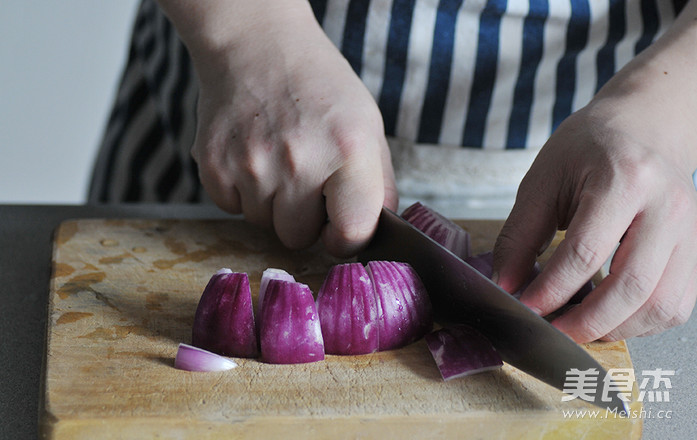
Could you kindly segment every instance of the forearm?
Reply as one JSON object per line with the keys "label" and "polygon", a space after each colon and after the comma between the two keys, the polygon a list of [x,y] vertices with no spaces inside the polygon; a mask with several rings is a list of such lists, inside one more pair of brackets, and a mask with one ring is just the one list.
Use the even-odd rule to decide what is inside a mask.
{"label": "forearm", "polygon": [[209,63],[224,54],[243,48],[252,48],[269,43],[289,32],[304,34],[321,32],[308,2],[304,0],[209,0],[205,1],[189,0],[157,0],[159,5],[173,24],[187,47],[195,63]]}
{"label": "forearm", "polygon": [[630,104],[625,108],[634,108],[639,112],[653,112],[644,118],[648,124],[646,128],[655,133],[663,132],[672,136],[672,142],[657,143],[655,148],[660,148],[667,152],[688,169],[694,171],[697,167],[697,132],[694,121],[697,116],[697,0],[691,0],[686,5],[675,22],[665,34],[617,73],[598,93],[596,100],[621,97],[621,101]]}

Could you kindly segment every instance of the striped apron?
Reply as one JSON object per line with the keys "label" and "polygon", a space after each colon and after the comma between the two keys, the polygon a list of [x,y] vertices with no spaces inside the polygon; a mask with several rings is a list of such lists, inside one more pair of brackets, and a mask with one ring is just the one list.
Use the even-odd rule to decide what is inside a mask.
{"label": "striped apron", "polygon": [[[401,195],[422,199],[449,196],[513,192],[537,152],[560,123],[574,111],[584,106],[612,75],[662,34],[673,21],[686,0],[309,0],[318,21],[375,98],[383,115]],[[189,150],[195,136],[197,84],[188,55],[173,28],[152,0],[144,0],[138,10],[127,63],[93,172],[88,202],[206,202]]]}

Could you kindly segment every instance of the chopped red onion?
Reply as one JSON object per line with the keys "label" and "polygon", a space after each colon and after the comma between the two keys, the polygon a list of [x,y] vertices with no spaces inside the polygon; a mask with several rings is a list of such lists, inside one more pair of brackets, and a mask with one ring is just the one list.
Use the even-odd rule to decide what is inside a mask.
{"label": "chopped red onion", "polygon": [[192,336],[192,345],[226,356],[253,357],[257,356],[258,351],[250,287],[248,278],[246,273],[235,273],[228,269],[222,269],[212,276],[201,297],[195,315]]}
{"label": "chopped red onion", "polygon": [[472,328],[464,325],[458,325],[440,329],[425,336],[426,343],[433,357],[444,380],[448,380],[500,368],[503,363],[498,353],[489,341],[482,335]]}
{"label": "chopped red onion", "polygon": [[378,333],[376,296],[368,273],[361,263],[338,264],[331,268],[323,284],[318,293],[316,302],[325,346],[325,352],[329,354],[352,355],[371,353],[378,350]]}
{"label": "chopped red onion", "polygon": [[294,282],[295,278],[287,272],[285,270],[273,268],[268,268],[263,271],[262,276],[260,282],[260,286],[258,298],[258,308],[260,308],[267,289],[268,284],[270,280],[275,279]]}
{"label": "chopped red onion", "polygon": [[416,202],[404,210],[400,216],[428,236],[462,259],[470,256],[471,242],[468,232],[444,216],[422,204],[420,202]]}
{"label": "chopped red onion", "polygon": [[424,285],[415,270],[407,263],[388,261],[370,261],[367,269],[376,293],[377,307],[379,350],[387,350],[404,346],[420,338],[430,331],[433,324],[432,307]]}
{"label": "chopped red onion", "polygon": [[206,350],[186,344],[180,343],[178,349],[174,362],[175,368],[188,371],[205,372],[225,371],[236,367],[238,365],[233,361],[221,356]]}
{"label": "chopped red onion", "polygon": [[261,353],[264,361],[275,364],[286,364],[303,363],[319,361],[324,359],[324,347],[319,319],[313,296],[309,287],[304,284],[276,279],[269,281],[263,302],[261,306],[261,324],[260,329]]}

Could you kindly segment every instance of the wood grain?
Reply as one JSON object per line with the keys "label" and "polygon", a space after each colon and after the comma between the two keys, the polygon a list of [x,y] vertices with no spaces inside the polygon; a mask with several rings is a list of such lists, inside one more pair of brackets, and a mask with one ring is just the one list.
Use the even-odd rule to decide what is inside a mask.
{"label": "wood grain", "polygon": [[[56,230],[47,334],[47,347],[40,426],[43,439],[145,439],[282,438],[286,439],[413,438],[519,438],[523,439],[602,438],[640,438],[641,418],[564,417],[562,410],[595,409],[579,399],[561,403],[562,393],[507,365],[499,370],[443,383],[423,340],[398,350],[359,356],[327,356],[326,361],[299,365],[269,365],[253,359],[235,359],[240,367],[223,373],[189,373],[172,368],[178,342],[190,342],[193,317],[200,294],[212,274],[221,267],[247,272],[255,295],[261,274],[266,267],[284,268],[317,291],[330,265],[338,263],[316,247],[305,251],[286,251],[272,235],[240,221],[123,220],[77,220],[64,223]],[[606,368],[632,368],[625,343],[592,343],[585,346]],[[472,235],[474,252],[491,249],[501,223],[484,221],[462,222]],[[637,412],[641,407],[635,400],[631,408]]]}

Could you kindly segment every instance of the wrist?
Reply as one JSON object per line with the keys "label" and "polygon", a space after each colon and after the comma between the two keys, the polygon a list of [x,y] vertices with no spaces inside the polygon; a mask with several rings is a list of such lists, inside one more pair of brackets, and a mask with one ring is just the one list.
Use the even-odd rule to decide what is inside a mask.
{"label": "wrist", "polygon": [[288,0],[280,2],[272,0],[210,0],[202,2],[196,1],[157,0],[162,9],[173,24],[189,52],[195,65],[213,66],[229,54],[248,51],[252,52],[289,34],[300,34],[317,30],[321,31],[307,0]]}

